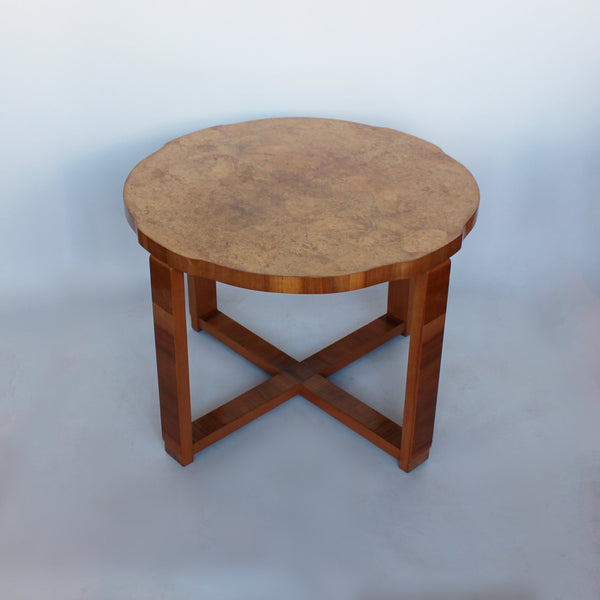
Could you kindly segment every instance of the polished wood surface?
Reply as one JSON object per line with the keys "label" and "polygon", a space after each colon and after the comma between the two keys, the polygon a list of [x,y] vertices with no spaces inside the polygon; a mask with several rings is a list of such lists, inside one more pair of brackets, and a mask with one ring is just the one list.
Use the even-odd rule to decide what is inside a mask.
{"label": "polished wood surface", "polygon": [[[192,422],[190,406],[183,274],[151,257],[151,270],[162,427],[167,451],[183,465],[191,463],[195,453],[216,442],[298,394],[304,397],[397,459],[402,469],[410,471],[427,459],[432,437],[450,265],[449,261],[429,272],[412,279],[402,289],[401,315],[388,312],[302,361],[296,360],[218,310],[216,304],[216,291],[208,281],[190,280],[190,310],[197,327],[205,331],[269,374],[271,378]],[[406,332],[407,323],[412,330],[403,426],[401,426],[329,381],[328,377],[393,338]],[[397,298],[397,286],[390,286],[390,298]],[[398,317],[405,316],[406,323]]]}
{"label": "polished wood surface", "polygon": [[161,421],[163,437],[167,451],[183,465],[189,464],[193,460],[189,376],[185,304],[185,291],[183,274],[162,263],[151,255],[150,266],[155,337]]}
{"label": "polished wood surface", "polygon": [[427,459],[432,440],[440,369],[450,271],[450,260],[432,270],[419,275],[410,281],[406,316],[410,340],[403,423],[403,434],[399,464],[403,470],[410,471]]}
{"label": "polished wood surface", "polygon": [[259,290],[296,293],[320,293],[353,290],[385,281],[409,278],[439,265],[456,252],[475,222],[479,196],[476,183],[468,171],[434,145],[398,131],[336,120],[299,118],[261,120],[210,128],[178,138],[138,164],[125,183],[124,196],[129,223],[137,230],[139,242],[162,262],[193,276]]}
{"label": "polished wood surface", "polygon": [[388,285],[388,314],[392,315],[396,318],[405,322],[406,324],[404,335],[409,335],[409,331],[410,325],[408,316],[409,310],[410,293],[411,279],[398,280],[390,281]]}
{"label": "polished wood surface", "polygon": [[196,302],[195,307],[212,308],[200,315],[194,309],[192,316],[198,326],[270,374],[271,378],[192,422],[189,381],[183,274],[151,257],[150,262],[162,431],[167,451],[184,466],[192,462],[194,454],[243,426],[296,395],[300,394],[393,456],[401,457],[401,427],[386,417],[330,382],[326,378],[404,331],[406,324],[389,315],[383,315],[304,360],[297,361],[268,342],[216,309],[216,295],[211,286],[202,281],[190,295]]}
{"label": "polished wood surface", "polygon": [[[126,211],[142,245],[149,250],[162,432],[167,452],[183,465],[192,462],[194,454],[299,394],[394,457],[404,471],[410,471],[426,460],[432,443],[450,271],[450,259],[474,224],[478,203],[478,188],[467,170],[431,144],[399,132],[340,121],[317,119],[271,119],[209,129],[175,140],[134,168],[125,186]],[[216,281],[254,289],[293,293],[320,293],[351,290],[388,280],[387,313],[300,362],[219,311]],[[210,334],[270,375],[269,379],[201,417],[192,420],[189,382],[184,277],[187,272],[191,328]],[[409,336],[408,368],[402,425],[397,424],[326,378],[398,335]]]}
{"label": "polished wood surface", "polygon": [[201,328],[271,375],[271,379],[260,384],[193,422],[193,451],[197,452],[229,434],[294,396],[300,394],[328,413],[390,454],[399,459],[401,448],[401,427],[325,378],[405,331],[405,324],[385,314],[302,361],[297,361],[223,313],[217,312],[205,319],[198,320]]}
{"label": "polished wood surface", "polygon": [[189,309],[191,320],[191,325],[194,330],[199,331],[200,329],[199,319],[205,318],[215,312],[217,308],[216,281],[204,278],[188,275],[188,289]]}

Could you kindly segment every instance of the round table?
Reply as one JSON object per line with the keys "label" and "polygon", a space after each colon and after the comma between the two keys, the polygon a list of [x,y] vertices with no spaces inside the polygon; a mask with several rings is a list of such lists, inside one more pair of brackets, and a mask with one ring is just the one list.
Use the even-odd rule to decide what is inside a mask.
{"label": "round table", "polygon": [[[166,450],[183,465],[191,463],[194,454],[294,396],[300,394],[398,459],[401,468],[408,472],[427,459],[432,441],[451,258],[474,225],[479,201],[478,187],[469,172],[435,145],[394,130],[338,120],[302,118],[278,118],[213,127],[175,139],[134,167],[124,187],[125,212],[143,247],[149,251],[162,430]],[[217,310],[216,281],[249,289],[289,293],[324,293],[349,291],[388,281],[387,313],[303,361],[297,361]],[[270,379],[194,421],[190,406],[184,276],[187,272],[191,328],[208,332],[271,375]],[[330,382],[327,377],[399,334],[410,336],[407,382],[402,427]]]}

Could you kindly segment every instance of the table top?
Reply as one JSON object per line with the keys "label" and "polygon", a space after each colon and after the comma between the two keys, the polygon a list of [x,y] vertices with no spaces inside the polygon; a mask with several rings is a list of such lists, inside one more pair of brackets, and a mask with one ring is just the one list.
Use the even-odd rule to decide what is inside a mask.
{"label": "table top", "polygon": [[394,279],[407,278],[438,265],[460,249],[462,240],[474,225],[480,196],[474,179],[465,168],[434,145],[398,131],[339,120],[280,117],[209,128],[175,139],[141,162],[131,172],[125,184],[124,197],[128,220],[138,235],[139,243],[155,256],[178,270],[243,287],[277,292],[316,293],[352,290]]}

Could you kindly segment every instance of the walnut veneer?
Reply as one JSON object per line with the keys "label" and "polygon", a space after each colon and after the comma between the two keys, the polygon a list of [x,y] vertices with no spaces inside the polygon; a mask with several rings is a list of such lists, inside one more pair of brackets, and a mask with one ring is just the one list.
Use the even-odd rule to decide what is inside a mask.
{"label": "walnut veneer", "polygon": [[[432,440],[451,258],[475,223],[479,197],[477,185],[468,171],[434,145],[393,130],[343,121],[282,117],[210,128],[175,139],[137,165],[126,181],[124,195],[128,220],[137,233],[140,244],[151,253],[150,262],[162,431],[167,451],[182,464],[191,463],[194,454],[299,393],[303,396],[399,460],[400,467],[408,472],[427,459]],[[347,291],[389,281],[388,304],[386,314],[307,359],[298,362],[217,310],[216,281],[258,290],[293,293],[319,293]],[[270,374],[272,378],[194,421],[190,409],[184,274],[188,275],[188,298],[192,329],[206,331]],[[329,381],[327,377],[398,334],[411,336],[403,424],[396,424]]]}

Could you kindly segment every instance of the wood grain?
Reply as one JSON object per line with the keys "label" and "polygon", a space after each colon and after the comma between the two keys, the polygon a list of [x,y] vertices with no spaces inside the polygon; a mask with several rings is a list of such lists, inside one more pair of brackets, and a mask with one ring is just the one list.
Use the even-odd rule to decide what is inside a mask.
{"label": "wood grain", "polygon": [[297,378],[309,377],[316,373],[325,376],[333,374],[403,332],[406,324],[384,315],[367,324],[300,362],[293,358],[221,312],[218,311],[207,318],[199,320],[201,328],[251,362],[271,375],[284,371],[294,373]]}
{"label": "wood grain", "polygon": [[284,373],[275,376],[201,417],[193,422],[193,451],[197,452],[216,442],[291,398],[297,394],[298,386],[294,379]]}
{"label": "wood grain", "polygon": [[245,358],[272,375],[271,379],[193,422],[194,452],[204,448],[294,396],[300,394],[349,427],[395,457],[400,457],[401,427],[332,383],[325,378],[403,332],[405,324],[387,315],[378,318],[302,361],[297,361],[226,315],[219,311],[198,322],[203,329]]}
{"label": "wood grain", "polygon": [[479,199],[477,185],[468,171],[434,145],[401,132],[344,121],[321,119],[286,118],[262,120],[210,128],[174,140],[136,166],[125,183],[124,196],[129,223],[136,229],[141,245],[166,264],[192,275],[252,289],[293,293],[321,293],[351,290],[395,279],[407,279],[441,264],[458,250],[475,221]]}
{"label": "wood grain", "polygon": [[191,463],[193,459],[189,378],[185,304],[185,291],[183,274],[162,263],[151,255],[150,264],[157,368],[162,432],[166,450],[183,465]]}
{"label": "wood grain", "polygon": [[[433,434],[442,351],[451,257],[458,249],[475,222],[479,200],[478,188],[470,173],[436,146],[401,132],[343,121],[320,119],[268,119],[211,128],[176,139],[140,163],[131,173],[123,189],[127,216],[142,246],[149,250],[162,433],[167,451],[183,465],[193,461],[193,454],[245,425],[298,393],[396,458],[404,471],[411,471],[428,457]],[[217,307],[216,281],[252,289],[291,293],[323,293],[347,291],[389,281],[387,313],[300,362],[220,312]],[[187,272],[189,305],[192,329],[204,330],[271,375],[270,379],[192,422],[188,366],[184,276]],[[325,378],[401,333],[410,337],[404,416],[401,427]]]}
{"label": "wood grain", "polygon": [[355,361],[400,334],[404,333],[405,323],[386,314],[365,325],[304,360],[302,363],[318,374],[327,377]]}
{"label": "wood grain", "polygon": [[254,333],[221,312],[217,312],[200,321],[201,328],[245,358],[269,374],[274,375],[295,365],[297,361]]}
{"label": "wood grain", "polygon": [[323,377],[316,375],[303,382],[300,392],[303,396],[320,408],[394,457],[398,458],[400,454],[402,431],[401,427],[380,413]]}
{"label": "wood grain", "polygon": [[390,281],[388,285],[388,314],[401,321],[405,322],[406,326],[404,335],[409,335],[410,317],[410,303],[411,299],[410,292],[410,280],[398,280]]}
{"label": "wood grain", "polygon": [[418,275],[410,283],[409,322],[410,340],[403,424],[403,434],[399,464],[403,470],[410,471],[427,459],[432,442],[442,350],[450,269],[449,260],[432,271]]}
{"label": "wood grain", "polygon": [[[271,410],[299,393],[320,408],[399,460],[402,470],[410,471],[427,459],[432,439],[443,338],[445,312],[451,261],[398,286],[391,286],[387,306],[395,313],[381,316],[302,361],[296,360],[218,310],[213,285],[208,281],[192,282],[193,314],[197,317],[197,326],[206,331],[271,375],[270,379],[192,422],[190,404],[183,274],[151,257],[151,276],[162,429],[167,451],[183,465],[191,463],[194,454]],[[398,425],[325,378],[406,330],[405,323],[399,319],[401,314],[408,318],[411,333],[403,426]]]}
{"label": "wood grain", "polygon": [[188,284],[189,309],[191,320],[191,325],[194,330],[200,331],[200,319],[204,318],[209,316],[217,311],[217,302],[216,281],[187,274]]}

